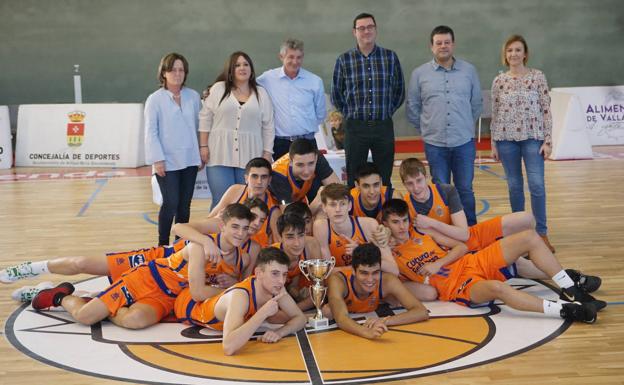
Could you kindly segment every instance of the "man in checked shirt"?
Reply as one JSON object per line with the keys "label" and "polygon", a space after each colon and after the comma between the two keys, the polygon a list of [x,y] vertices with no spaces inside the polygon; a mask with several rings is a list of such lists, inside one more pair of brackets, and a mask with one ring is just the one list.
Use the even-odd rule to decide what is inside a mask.
{"label": "man in checked shirt", "polygon": [[404,80],[399,60],[395,52],[376,45],[377,28],[374,16],[367,13],[361,13],[353,20],[353,34],[356,39],[357,45],[337,58],[334,70],[331,94],[332,102],[345,118],[345,140],[346,164],[349,187],[354,187],[354,177],[358,168],[367,161],[368,152],[371,151],[374,163],[379,167],[384,186],[391,186],[391,177],[394,158],[394,133],[392,116],[404,101],[405,93]]}

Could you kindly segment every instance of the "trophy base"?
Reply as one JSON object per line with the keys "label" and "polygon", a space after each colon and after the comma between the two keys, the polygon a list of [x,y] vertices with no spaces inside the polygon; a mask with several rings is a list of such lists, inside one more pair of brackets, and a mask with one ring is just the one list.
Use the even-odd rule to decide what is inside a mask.
{"label": "trophy base", "polygon": [[312,317],[308,318],[307,326],[314,329],[325,328],[329,327],[329,319],[327,318],[316,319]]}

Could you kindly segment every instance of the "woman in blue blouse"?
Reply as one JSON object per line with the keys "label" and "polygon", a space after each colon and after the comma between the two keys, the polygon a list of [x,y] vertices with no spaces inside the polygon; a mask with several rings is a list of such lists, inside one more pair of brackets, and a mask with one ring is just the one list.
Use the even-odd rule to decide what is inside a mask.
{"label": "woman in blue blouse", "polygon": [[169,236],[174,216],[176,223],[187,223],[190,217],[190,206],[198,168],[201,164],[197,136],[198,118],[201,105],[199,93],[184,86],[189,70],[188,62],[181,54],[171,53],[162,57],[158,70],[158,77],[161,87],[147,98],[145,106],[145,133],[146,163],[152,165],[163,199],[158,218],[159,245],[169,245]]}

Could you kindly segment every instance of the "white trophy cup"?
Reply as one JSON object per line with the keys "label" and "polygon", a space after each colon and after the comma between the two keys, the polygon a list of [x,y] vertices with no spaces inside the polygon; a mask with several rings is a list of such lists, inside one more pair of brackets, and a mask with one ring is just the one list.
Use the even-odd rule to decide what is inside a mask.
{"label": "white trophy cup", "polygon": [[308,319],[308,325],[314,329],[328,327],[329,323],[329,320],[323,316],[321,309],[328,288],[323,285],[323,281],[328,277],[335,264],[335,258],[332,256],[330,260],[320,259],[301,260],[298,266],[307,279],[313,281],[313,285],[309,287],[311,298],[316,308],[316,312],[315,316]]}

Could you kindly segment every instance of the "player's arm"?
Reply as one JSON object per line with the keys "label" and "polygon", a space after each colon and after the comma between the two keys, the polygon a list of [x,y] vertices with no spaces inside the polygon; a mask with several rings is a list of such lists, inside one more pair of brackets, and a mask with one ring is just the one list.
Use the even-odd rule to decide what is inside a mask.
{"label": "player's arm", "polygon": [[210,218],[189,223],[178,223],[173,226],[173,233],[179,237],[192,242],[202,245],[205,254],[212,262],[216,262],[221,254],[220,250],[211,238],[207,234],[215,233],[219,231],[219,227],[221,220],[217,218]]}
{"label": "player's arm", "polygon": [[360,325],[349,316],[348,308],[344,300],[344,296],[347,290],[345,281],[340,273],[333,273],[328,280],[328,301],[334,319],[339,328],[349,333],[366,338],[373,339],[381,336],[385,331],[383,327],[379,326],[374,328],[370,328]]}
{"label": "player's arm", "polygon": [[249,262],[248,265],[245,265],[244,272],[244,278],[249,276],[253,274],[253,270],[256,264],[257,257],[261,248],[261,246],[256,242],[250,239],[251,245],[248,252],[247,253],[249,258]]}
{"label": "player's arm", "polygon": [[211,211],[208,216],[209,218],[218,217],[221,212],[230,204],[235,203],[236,201],[241,195],[245,187],[244,185],[240,184],[234,184],[228,188],[216,206]]}
{"label": "player's arm", "polygon": [[243,347],[264,321],[270,314],[271,307],[277,309],[277,301],[271,299],[266,303],[246,322],[244,322],[244,315],[246,314],[249,304],[249,298],[247,292],[243,290],[232,290],[226,297],[220,300],[227,300],[227,310],[224,318],[223,337],[223,350],[225,355],[233,355],[242,347]]}
{"label": "player's arm", "polygon": [[205,267],[208,262],[201,245],[191,242],[183,250],[184,255],[187,259],[188,263],[188,269],[189,289],[193,300],[198,301],[202,301],[216,294],[214,288],[206,284],[206,278]]}
{"label": "player's arm", "polygon": [[396,277],[400,272],[391,250],[389,246],[385,246],[380,248],[381,256],[381,270]]}
{"label": "player's arm", "polygon": [[423,231],[423,233],[429,235],[435,240],[437,244],[445,247],[450,249],[462,242],[458,240],[447,236],[436,230],[432,229],[428,229]]}
{"label": "player's arm", "polygon": [[444,257],[432,262],[427,263],[422,266],[418,273],[425,276],[429,276],[434,275],[443,267],[452,263],[456,261],[465,255],[468,251],[468,247],[463,243],[459,243],[451,249]]}
{"label": "player's arm", "polygon": [[403,284],[397,277],[386,273],[382,273],[383,279],[383,290],[384,296],[392,296],[398,300],[407,311],[402,313],[390,316],[385,318],[384,321],[387,326],[407,324],[426,320],[429,318],[427,309]]}
{"label": "player's arm", "polygon": [[321,253],[322,258],[329,259],[331,256],[328,243],[329,231],[326,219],[316,219],[313,225],[313,234],[319,245]]}
{"label": "player's arm", "polygon": [[421,214],[417,215],[415,221],[415,228],[421,232],[426,232],[431,229],[435,230],[444,235],[457,240],[464,242],[468,240],[470,234],[469,233],[467,221],[464,211],[462,210],[450,215],[452,224],[448,224]]}
{"label": "player's arm", "polygon": [[277,221],[282,214],[282,209],[278,206],[276,206],[272,208],[272,212],[270,214],[269,222],[268,227],[271,231],[272,243],[274,243],[281,242],[281,238],[278,232],[277,227]]}

